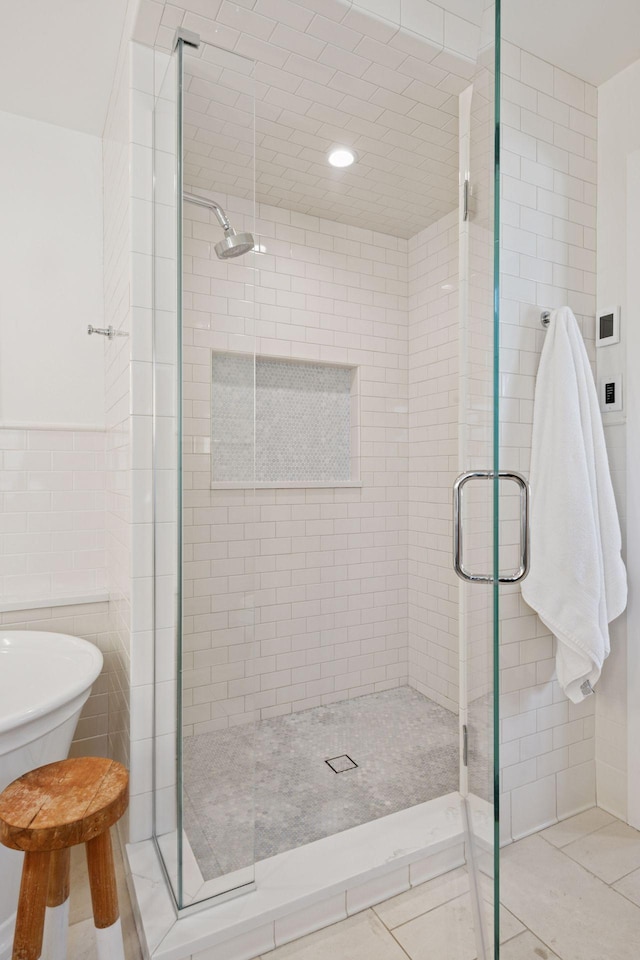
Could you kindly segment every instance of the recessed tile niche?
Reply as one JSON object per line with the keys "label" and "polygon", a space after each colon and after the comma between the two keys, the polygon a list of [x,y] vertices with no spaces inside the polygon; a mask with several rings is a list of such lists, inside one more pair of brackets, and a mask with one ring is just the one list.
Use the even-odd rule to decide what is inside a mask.
{"label": "recessed tile niche", "polygon": [[344,366],[215,352],[212,357],[212,404],[211,417],[213,486],[317,486],[354,485],[358,483],[358,423],[357,368]]}

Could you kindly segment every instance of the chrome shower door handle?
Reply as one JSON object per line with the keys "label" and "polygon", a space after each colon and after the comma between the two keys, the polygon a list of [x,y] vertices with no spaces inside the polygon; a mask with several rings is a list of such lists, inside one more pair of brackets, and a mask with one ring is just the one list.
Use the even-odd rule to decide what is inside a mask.
{"label": "chrome shower door handle", "polygon": [[[497,474],[492,471],[470,471],[459,476],[455,482],[453,490],[454,518],[454,568],[457,575],[462,579],[469,582],[500,583],[517,583],[527,576],[529,569],[529,483],[517,472],[501,471]],[[478,479],[494,481],[496,478],[516,482],[520,491],[520,563],[516,572],[510,576],[498,576],[496,580],[492,574],[474,574],[464,568],[463,551],[462,492],[465,485],[472,480]]]}

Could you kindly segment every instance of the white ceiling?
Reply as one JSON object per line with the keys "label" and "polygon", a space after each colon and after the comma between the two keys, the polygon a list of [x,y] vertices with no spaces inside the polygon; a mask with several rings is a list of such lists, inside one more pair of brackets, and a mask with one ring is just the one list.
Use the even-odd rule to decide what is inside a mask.
{"label": "white ceiling", "polygon": [[640,0],[502,0],[503,36],[529,52],[597,86],[604,82],[640,58]]}
{"label": "white ceiling", "polygon": [[[258,201],[308,214],[408,238],[453,209],[457,201],[458,165],[458,92],[468,85],[468,79],[425,63],[388,44],[377,52],[396,68],[388,72],[364,60],[356,66],[359,76],[353,76],[350,53],[335,44],[318,41],[307,32],[312,60],[296,55],[301,42],[284,37],[282,46],[271,45],[268,54],[274,65],[259,60],[252,72],[252,62],[205,44],[201,48],[202,58],[187,57],[185,75],[184,177],[191,190],[220,191],[242,197],[253,197],[253,90],[256,95],[255,144],[255,188]],[[359,160],[349,169],[336,170],[327,163],[328,151],[337,143],[353,147]],[[357,59],[370,50],[362,33],[349,38]],[[318,18],[309,14],[308,29],[318,29]]]}
{"label": "white ceiling", "polygon": [[[256,196],[263,202],[408,237],[452,209],[456,204],[457,152],[456,96],[473,74],[482,0],[291,0],[145,0],[139,24],[139,40],[167,49],[180,22],[201,35],[200,63],[189,68],[186,101],[185,175],[191,189],[253,195],[248,80],[240,65],[216,57],[213,44],[256,61],[252,79],[256,95]],[[640,0],[503,0],[503,37],[597,86],[640,57]],[[348,170],[334,171],[326,165],[326,152],[336,143],[347,143],[358,152],[359,162]]]}
{"label": "white ceiling", "polygon": [[3,40],[0,62],[0,110],[55,124],[98,136],[102,134],[128,4],[128,0],[0,0],[0,24]]}
{"label": "white ceiling", "polygon": [[[253,112],[255,95],[255,192],[259,202],[403,237],[411,237],[454,208],[457,202],[458,164],[458,93],[467,86],[474,71],[473,61],[428,37],[375,18],[343,0],[245,0],[241,8],[227,0],[210,0],[207,10],[214,20],[193,14],[193,0],[182,0],[181,17],[176,3],[166,8],[154,24],[146,22],[147,37],[155,30],[154,45],[166,47],[178,22],[202,35],[201,49],[187,54],[185,72],[184,180],[191,192],[225,193],[245,198],[253,196]],[[348,145],[356,151],[358,162],[349,169],[337,170],[328,165],[327,154],[333,145]],[[468,51],[480,39],[477,25],[465,20],[468,27],[450,36]]]}

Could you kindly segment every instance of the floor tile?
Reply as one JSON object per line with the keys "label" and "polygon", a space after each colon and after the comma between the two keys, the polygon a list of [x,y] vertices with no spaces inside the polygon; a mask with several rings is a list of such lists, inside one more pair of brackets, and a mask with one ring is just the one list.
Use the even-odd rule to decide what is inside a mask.
{"label": "floor tile", "polygon": [[[69,960],[98,960],[93,918],[72,924],[69,928],[68,955]],[[125,956],[126,960],[142,960],[142,955],[135,928],[132,924],[128,922],[123,914],[121,920],[122,926]]]}
{"label": "floor tile", "polygon": [[407,922],[439,906],[468,892],[469,888],[468,872],[464,866],[416,887],[378,905],[373,908],[385,925],[390,929]]}
{"label": "floor tile", "polygon": [[613,822],[615,818],[599,808],[595,807],[567,819],[541,832],[543,838],[557,847],[563,847],[572,842],[590,834]]}
{"label": "floor tile", "polygon": [[552,953],[548,947],[539,940],[528,930],[503,944],[500,952],[501,960],[560,960],[555,953]]}
{"label": "floor tile", "polygon": [[613,885],[614,889],[639,906],[640,906],[640,870],[637,870],[632,873],[624,877]]}
{"label": "floor tile", "polygon": [[[464,894],[401,926],[395,928],[393,934],[412,960],[475,960],[477,953],[470,894]],[[524,927],[508,910],[502,910],[501,915],[501,940],[508,939],[524,931]]]}
{"label": "floor tile", "polygon": [[[94,960],[97,956],[93,920],[93,916],[84,845],[77,845],[71,849],[71,866],[70,877],[71,883],[70,906],[69,948],[68,955],[73,960]],[[126,960],[142,960],[142,956],[126,882],[121,850],[117,837],[113,832],[112,837],[115,870]]]}
{"label": "floor tile", "polygon": [[73,846],[71,850],[70,889],[70,900],[69,919],[71,925],[92,917],[92,907],[85,850],[84,844]]}
{"label": "floor tile", "polygon": [[278,948],[264,956],[264,960],[348,960],[407,960],[406,956],[379,919],[370,909],[348,919]]}
{"label": "floor tile", "polygon": [[88,919],[72,924],[69,928],[68,951],[68,956],[74,960],[96,960],[97,954],[93,921],[92,919]]}
{"label": "floor tile", "polygon": [[640,832],[617,820],[593,833],[564,847],[563,852],[607,883],[613,883],[640,867]]}
{"label": "floor tile", "polygon": [[537,835],[515,843],[502,851],[501,884],[503,902],[526,926],[563,960],[636,960],[640,954],[640,909]]}

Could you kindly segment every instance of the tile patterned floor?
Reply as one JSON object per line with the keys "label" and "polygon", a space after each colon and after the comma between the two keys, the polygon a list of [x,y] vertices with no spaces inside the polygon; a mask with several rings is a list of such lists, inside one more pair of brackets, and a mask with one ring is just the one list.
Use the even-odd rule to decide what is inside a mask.
{"label": "tile patterned floor", "polygon": [[[405,686],[249,725],[187,738],[184,743],[185,821],[187,835],[205,880],[313,841],[446,794],[458,789],[458,717],[409,687]],[[324,761],[347,754],[358,767],[335,774]]]}
{"label": "tile patterned floor", "polygon": [[[640,833],[596,808],[516,843],[502,851],[501,960],[629,960],[640,957]],[[354,917],[264,955],[260,960],[344,960],[476,960],[477,955],[473,932],[466,871],[462,868],[415,888]]]}
{"label": "tile patterned floor", "polygon": [[[502,850],[502,877],[501,960],[636,960],[640,955],[640,834],[596,807]],[[255,960],[474,960],[477,956],[473,934],[466,871],[460,868],[327,928],[279,948]],[[74,851],[69,960],[96,960],[93,940],[90,903],[82,857]],[[118,852],[116,860],[127,960],[141,960]]]}
{"label": "tile patterned floor", "polygon": [[[71,851],[71,886],[69,920],[70,924],[67,960],[97,960],[91,899],[88,881],[86,858],[83,846],[74,846]],[[112,839],[116,877],[126,960],[142,960],[142,953],[135,926],[130,899],[128,893],[121,850],[116,834],[112,830]]]}

